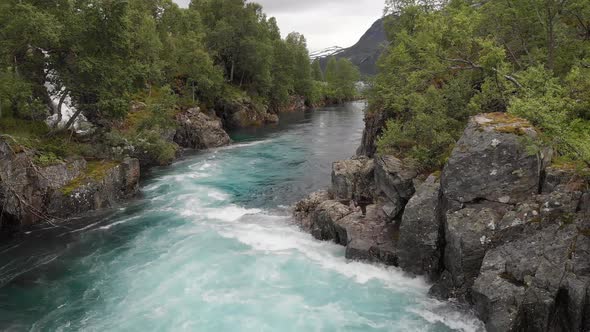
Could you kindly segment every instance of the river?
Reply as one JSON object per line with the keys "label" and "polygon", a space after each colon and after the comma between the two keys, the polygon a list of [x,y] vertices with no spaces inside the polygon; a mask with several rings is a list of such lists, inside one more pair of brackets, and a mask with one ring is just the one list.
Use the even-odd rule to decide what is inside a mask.
{"label": "river", "polygon": [[288,207],[310,192],[329,186],[332,161],[351,157],[361,140],[364,103],[359,102],[303,113],[283,114],[279,126],[233,132],[235,143],[228,147],[190,155],[169,167],[153,170],[142,183],[141,197],[119,208],[61,226],[48,225],[28,232],[23,239],[0,247],[0,330],[19,331],[476,331],[480,326],[477,320],[447,304],[427,298],[428,285],[421,278],[410,278],[395,268],[345,260],[343,247],[315,240],[292,224]]}

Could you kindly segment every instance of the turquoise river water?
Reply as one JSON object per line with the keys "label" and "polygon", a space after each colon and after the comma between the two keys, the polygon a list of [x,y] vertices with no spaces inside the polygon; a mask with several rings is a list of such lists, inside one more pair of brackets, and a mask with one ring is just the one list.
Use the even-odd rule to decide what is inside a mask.
{"label": "turquoise river water", "polygon": [[362,136],[364,103],[350,103],[342,106],[284,115],[279,126],[233,133],[235,143],[231,146],[188,156],[171,166],[152,171],[142,183],[141,197],[115,210],[73,221],[63,226],[44,226],[28,232],[24,238],[0,247],[0,330],[15,331],[480,331],[479,321],[449,304],[427,298],[428,285],[421,279],[408,277],[396,268],[348,261],[344,257],[344,248],[328,242],[319,242],[297,228],[289,217],[289,206],[308,193],[329,185],[332,161],[352,156]]}

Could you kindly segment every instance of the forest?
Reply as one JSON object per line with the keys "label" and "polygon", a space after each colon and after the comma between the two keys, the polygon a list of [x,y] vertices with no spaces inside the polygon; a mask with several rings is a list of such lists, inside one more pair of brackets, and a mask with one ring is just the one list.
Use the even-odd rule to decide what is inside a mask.
{"label": "forest", "polygon": [[[187,9],[181,8],[171,0],[7,0],[0,3],[0,132],[19,138],[20,144],[29,145],[41,151],[40,159],[48,163],[73,154],[92,156],[98,153],[89,144],[72,144],[69,131],[80,116],[103,130],[102,140],[107,143],[127,140],[140,147],[152,150],[158,159],[168,160],[174,154],[173,147],[162,138],[176,112],[198,106],[204,110],[212,110],[220,100],[248,98],[263,111],[277,113],[289,104],[291,96],[302,96],[308,106],[320,105],[327,102],[339,102],[356,97],[355,83],[359,78],[358,70],[348,60],[332,60],[325,73],[310,62],[305,37],[293,31],[282,38],[275,18],[267,17],[260,5],[242,0],[194,0]],[[69,108],[76,111],[68,121],[62,121],[62,109]],[[146,105],[143,112],[130,113],[131,104]],[[45,121],[52,114],[53,121]]]}
{"label": "forest", "polygon": [[[587,167],[590,162],[590,2],[585,0],[504,0],[482,1],[456,0],[441,1],[427,0],[388,0],[387,5],[386,29],[390,43],[380,61],[380,72],[375,79],[370,98],[371,112],[385,112],[390,120],[378,143],[380,153],[390,153],[413,160],[425,171],[440,169],[450,154],[470,115],[489,112],[505,112],[528,119],[541,133],[543,140],[557,151],[557,161],[573,167]],[[531,153],[536,147],[531,143]]]}

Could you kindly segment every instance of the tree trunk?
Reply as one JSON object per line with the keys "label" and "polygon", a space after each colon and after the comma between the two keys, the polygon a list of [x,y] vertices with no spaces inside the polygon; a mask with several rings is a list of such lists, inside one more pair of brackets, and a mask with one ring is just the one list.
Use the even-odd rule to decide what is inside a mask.
{"label": "tree trunk", "polygon": [[235,62],[232,60],[231,64],[230,81],[232,83],[233,83],[234,77],[235,66]]}
{"label": "tree trunk", "polygon": [[73,124],[79,115],[81,114],[82,110],[80,109],[78,109],[69,120],[64,128],[64,130],[68,130]]}
{"label": "tree trunk", "polygon": [[54,128],[58,128],[60,123],[61,123],[63,115],[62,112],[62,107],[66,97],[68,96],[69,90],[66,89],[63,93],[58,104],[57,111],[57,119],[53,126]]}

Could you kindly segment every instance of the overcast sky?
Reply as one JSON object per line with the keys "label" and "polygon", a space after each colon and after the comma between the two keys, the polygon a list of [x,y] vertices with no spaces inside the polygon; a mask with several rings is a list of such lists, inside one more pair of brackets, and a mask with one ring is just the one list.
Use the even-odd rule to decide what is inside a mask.
{"label": "overcast sky", "polygon": [[[382,14],[385,0],[255,0],[263,6],[265,13],[270,17],[276,17],[283,36],[293,31],[300,32],[306,36],[310,52],[334,46],[349,47],[356,43],[363,34]],[[182,6],[186,6],[191,0],[174,0]]]}

